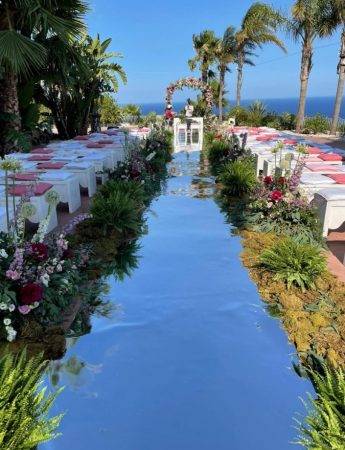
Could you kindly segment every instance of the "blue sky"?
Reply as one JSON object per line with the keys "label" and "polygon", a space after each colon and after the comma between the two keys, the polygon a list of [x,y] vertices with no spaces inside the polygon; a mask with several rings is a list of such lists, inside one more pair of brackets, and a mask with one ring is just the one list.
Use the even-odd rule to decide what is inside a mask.
{"label": "blue sky", "polygon": [[[92,0],[91,10],[87,18],[90,34],[94,35],[99,32],[102,39],[112,37],[111,51],[123,53],[122,64],[127,74],[128,82],[126,86],[121,86],[117,98],[120,103],[140,103],[164,101],[166,85],[179,78],[190,75],[187,60],[194,56],[192,35],[206,29],[214,30],[217,35],[221,36],[228,25],[239,27],[243,16],[253,2],[249,0],[200,0],[196,1],[176,0],[172,1],[160,0],[150,0],[144,3],[138,0],[115,2],[107,0]],[[286,56],[278,47],[271,45],[265,46],[256,59],[256,67],[245,67],[242,99],[298,97],[299,83],[300,46],[282,35],[289,52]],[[336,70],[340,41],[340,33],[336,33],[332,37],[315,43],[314,65],[309,84],[308,96],[326,96],[335,94],[337,78]],[[228,99],[233,99],[235,95],[236,81],[236,71],[233,65],[233,73],[227,76]],[[274,0],[270,3],[286,11],[291,8],[294,0]],[[184,101],[189,93],[176,91],[174,101]]]}

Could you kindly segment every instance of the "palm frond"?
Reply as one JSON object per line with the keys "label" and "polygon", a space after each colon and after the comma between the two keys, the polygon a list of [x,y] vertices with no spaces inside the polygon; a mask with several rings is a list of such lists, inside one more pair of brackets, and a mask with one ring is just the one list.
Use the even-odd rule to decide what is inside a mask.
{"label": "palm frond", "polygon": [[12,30],[7,30],[3,31],[0,31],[0,65],[18,74],[23,74],[27,75],[31,73],[33,69],[38,69],[43,66],[46,60],[47,51],[43,46],[33,41],[29,38]]}

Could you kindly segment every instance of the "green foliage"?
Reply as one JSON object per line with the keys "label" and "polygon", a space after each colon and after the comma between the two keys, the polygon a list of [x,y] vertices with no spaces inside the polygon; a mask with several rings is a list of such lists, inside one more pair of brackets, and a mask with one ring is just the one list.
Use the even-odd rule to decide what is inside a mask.
{"label": "green foliage", "polygon": [[326,271],[326,258],[320,251],[320,246],[308,244],[300,244],[292,238],[286,238],[279,241],[270,248],[263,251],[260,257],[260,264],[275,275],[276,280],[285,281],[289,290],[293,284],[303,290],[316,288],[314,282],[317,277]]}
{"label": "green foliage", "polygon": [[226,140],[214,140],[210,145],[208,148],[208,159],[210,163],[213,168],[219,167],[220,163],[221,165],[229,154],[230,146],[229,142]]}
{"label": "green foliage", "polygon": [[25,351],[20,354],[16,355],[9,353],[0,358],[0,448],[3,450],[30,450],[39,444],[46,442],[57,437],[54,433],[60,422],[62,416],[57,416],[52,418],[48,418],[49,412],[55,400],[56,395],[47,395],[45,388],[41,390],[41,376],[45,365],[42,361],[42,356],[28,359]]}
{"label": "green foliage", "polygon": [[255,186],[257,182],[255,173],[254,166],[251,160],[245,159],[243,160],[239,160],[232,162],[227,163],[224,168],[220,176],[220,180],[223,186],[223,193],[232,197],[241,197],[249,193]]}
{"label": "green foliage", "polygon": [[121,233],[130,233],[139,234],[142,226],[142,220],[143,204],[137,199],[131,197],[130,193],[125,192],[121,189],[115,189],[112,193],[107,192],[107,196],[97,194],[91,206],[91,211],[92,217],[90,221],[91,224],[103,230],[104,236],[114,230],[115,230]]}
{"label": "green foliage", "polygon": [[145,191],[144,186],[136,181],[129,180],[127,181],[114,180],[110,180],[100,187],[99,192],[98,190],[99,195],[105,198],[109,198],[114,192],[120,192],[123,194],[128,194],[129,197],[135,200],[139,203],[143,203],[145,199]]}
{"label": "green foliage", "polygon": [[282,130],[283,129],[286,130],[291,130],[295,129],[296,125],[296,117],[295,115],[288,112],[284,112],[280,117]]}
{"label": "green foliage", "polygon": [[248,112],[246,108],[240,106],[236,106],[228,111],[227,115],[226,116],[228,120],[230,117],[234,117],[237,125],[247,125],[248,123]]}
{"label": "green foliage", "polygon": [[127,104],[122,108],[124,117],[124,121],[130,123],[135,123],[140,120],[141,114],[141,110],[140,106],[133,104]]}
{"label": "green foliage", "polygon": [[266,107],[263,103],[258,100],[255,100],[248,108],[248,121],[251,126],[253,126],[257,127],[263,125],[268,112]]}
{"label": "green foliage", "polygon": [[320,133],[324,133],[330,130],[330,120],[326,117],[320,114],[316,114],[315,116],[311,117],[307,117],[304,122],[304,126],[303,133],[311,133],[315,134]]}
{"label": "green foliage", "polygon": [[102,95],[99,100],[98,104],[99,108],[99,112],[101,116],[101,124],[104,125],[111,125],[109,124],[115,125],[121,122],[122,118],[122,112],[116,101],[112,96],[108,95]]}
{"label": "green foliage", "polygon": [[298,429],[300,434],[294,443],[309,449],[321,450],[325,449],[343,450],[345,447],[345,376],[343,370],[340,368],[334,370],[323,366],[323,375],[314,371],[309,371],[309,375],[315,388],[318,397],[316,398],[308,393],[308,402],[303,401],[305,407],[307,411],[307,415],[304,422],[295,419],[298,425]]}

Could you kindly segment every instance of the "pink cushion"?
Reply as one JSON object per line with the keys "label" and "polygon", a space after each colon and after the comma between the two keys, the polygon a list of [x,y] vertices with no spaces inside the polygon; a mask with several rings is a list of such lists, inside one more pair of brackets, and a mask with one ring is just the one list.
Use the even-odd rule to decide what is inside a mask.
{"label": "pink cushion", "polygon": [[328,175],[328,177],[335,181],[336,181],[337,184],[345,184],[345,174],[330,174],[332,175]]}
{"label": "pink cushion", "polygon": [[9,194],[11,195],[18,196],[22,196],[29,192],[31,189],[35,197],[36,196],[40,196],[44,195],[47,191],[53,187],[53,185],[48,183],[38,183],[38,184],[32,187],[29,185],[16,185],[14,188],[12,187],[9,188]]}
{"label": "pink cushion", "polygon": [[309,147],[307,153],[310,154],[321,154],[322,152],[319,148],[313,147]]}
{"label": "pink cushion", "polygon": [[88,140],[89,138],[89,136],[87,135],[80,135],[75,137],[74,136],[74,140],[82,140],[80,141]]}
{"label": "pink cushion", "polygon": [[285,139],[283,142],[284,144],[289,145],[293,145],[297,144],[297,140],[293,139]]}
{"label": "pink cushion", "polygon": [[337,165],[332,165],[320,163],[321,164],[311,164],[307,163],[306,166],[308,169],[314,172],[318,172],[322,173],[329,172],[338,172],[339,170],[337,167]]}
{"label": "pink cushion", "polygon": [[46,163],[42,163],[37,165],[37,168],[40,169],[60,169],[64,167],[65,165],[65,163],[61,162],[55,162],[57,163],[50,162],[52,163],[48,162]]}
{"label": "pink cushion", "polygon": [[35,149],[31,151],[31,154],[50,154],[54,152],[54,150],[52,149],[37,148],[39,149]]}
{"label": "pink cushion", "polygon": [[28,161],[48,161],[52,159],[52,156],[46,155],[34,155],[30,157],[29,156]]}
{"label": "pink cushion", "polygon": [[266,136],[260,136],[256,138],[256,141],[261,141],[263,142],[271,140],[271,138]]}
{"label": "pink cushion", "polygon": [[98,149],[100,148],[104,148],[104,145],[96,143],[90,143],[85,146],[88,148],[94,148]]}
{"label": "pink cushion", "polygon": [[334,153],[322,153],[324,154],[320,154],[319,157],[321,159],[324,161],[343,161],[344,159],[345,158],[341,155]]}

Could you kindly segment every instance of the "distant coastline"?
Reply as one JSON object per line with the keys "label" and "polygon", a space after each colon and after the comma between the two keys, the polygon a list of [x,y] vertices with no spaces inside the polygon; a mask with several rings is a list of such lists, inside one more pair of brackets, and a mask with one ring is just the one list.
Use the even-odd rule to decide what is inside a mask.
{"label": "distant coastline", "polygon": [[[306,115],[311,116],[319,113],[327,117],[333,117],[334,97],[328,96],[330,97],[311,97],[307,99],[306,110]],[[258,100],[262,101],[270,112],[274,112],[280,114],[284,112],[296,113],[298,108],[298,98],[288,98],[262,99],[258,98]],[[146,115],[150,112],[155,112],[158,114],[164,114],[164,101],[160,102],[144,103],[137,103],[141,108],[142,114]],[[179,112],[184,106],[184,102],[178,101],[180,102],[174,102],[173,107],[175,111]],[[343,98],[340,117],[345,119],[345,99]],[[241,102],[242,106],[246,107],[247,106],[257,99],[246,99]],[[235,106],[235,102],[231,101],[230,108]]]}

